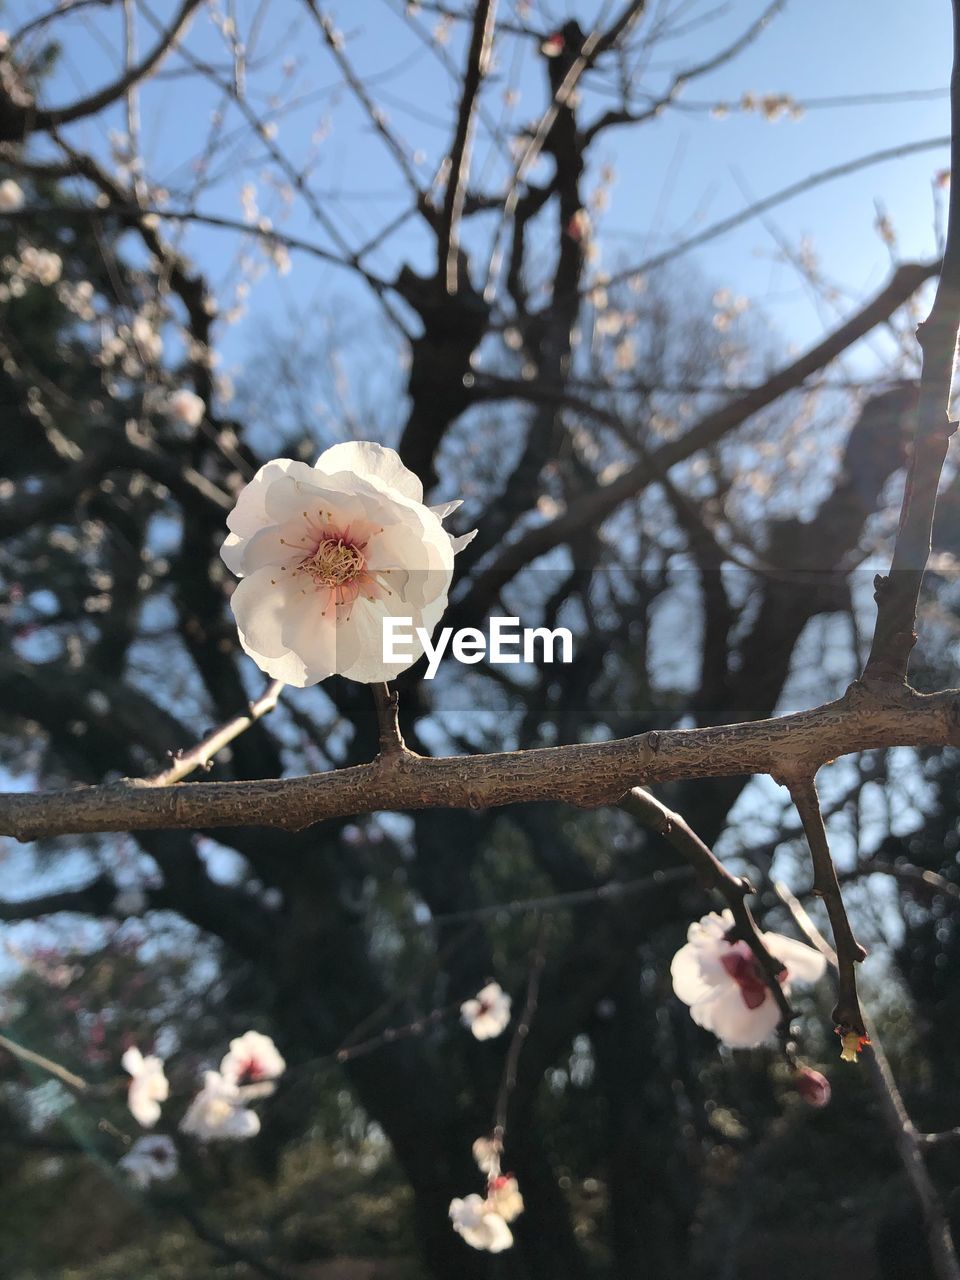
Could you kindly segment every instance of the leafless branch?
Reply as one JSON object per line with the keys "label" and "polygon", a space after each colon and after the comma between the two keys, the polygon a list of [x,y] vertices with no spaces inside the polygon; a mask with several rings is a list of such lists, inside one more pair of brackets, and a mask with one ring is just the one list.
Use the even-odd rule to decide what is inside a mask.
{"label": "leafless branch", "polygon": [[813,774],[786,773],[780,778],[787,785],[803,826],[810,849],[814,870],[814,893],[823,900],[830,919],[836,949],[839,992],[838,1000],[832,1016],[841,1035],[852,1032],[859,1036],[866,1035],[857,990],[856,967],[867,955],[854,936],[842,897],[835,867],[830,852]]}
{"label": "leafless branch", "polygon": [[[870,1041],[863,1055],[868,1076],[880,1102],[882,1114],[896,1146],[902,1165],[918,1199],[923,1214],[931,1257],[937,1280],[960,1280],[960,1264],[957,1259],[948,1220],[938,1193],[924,1163],[923,1148],[927,1145],[927,1136],[918,1133],[907,1112],[875,1026],[869,1017],[864,1017],[864,1030]],[[838,958],[797,899],[784,884],[776,884],[777,893],[786,905],[798,927],[826,958],[836,974],[840,972]]]}
{"label": "leafless branch", "polygon": [[778,778],[812,772],[822,764],[845,754],[892,745],[960,745],[960,690],[924,695],[900,686],[870,688],[855,684],[839,701],[776,719],[696,729],[656,731],[621,740],[467,757],[427,758],[408,751],[328,774],[291,779],[217,783],[186,783],[158,788],[134,780],[49,793],[0,795],[0,832],[24,840],[70,832],[261,825],[297,830],[327,818],[377,811],[442,807],[480,808],[540,800],[562,801],[588,807],[615,802],[633,786],[678,778],[737,776],[767,772]]}
{"label": "leafless branch", "polygon": [[[877,623],[863,678],[906,680],[911,652],[916,639],[916,613],[923,576],[929,554],[940,479],[950,439],[957,425],[950,417],[949,403],[960,316],[960,184],[951,184],[946,243],[938,287],[929,316],[918,328],[917,337],[923,356],[916,432],[901,509],[900,524],[889,576],[876,578]],[[952,4],[954,31],[954,57],[951,81],[951,162],[954,173],[960,173],[960,0]]]}

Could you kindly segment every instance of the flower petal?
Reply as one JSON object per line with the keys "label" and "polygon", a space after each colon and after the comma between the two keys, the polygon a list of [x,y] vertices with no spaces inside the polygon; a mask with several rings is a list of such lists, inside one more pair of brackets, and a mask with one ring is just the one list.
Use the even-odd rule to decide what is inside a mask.
{"label": "flower petal", "polygon": [[781,934],[771,932],[763,935],[765,943],[772,954],[786,966],[788,971],[788,982],[798,982],[814,983],[824,976],[826,969],[826,961],[824,956],[818,951],[806,944]]}
{"label": "flower petal", "polygon": [[708,996],[713,987],[704,980],[698,954],[698,947],[689,942],[674,955],[670,970],[674,993],[684,1003],[691,1006]]}
{"label": "flower petal", "polygon": [[419,478],[403,464],[398,454],[393,450],[375,443],[350,441],[333,446],[320,455],[314,469],[329,475],[339,472],[353,472],[385,490],[395,490],[415,503],[423,503],[423,489]]}

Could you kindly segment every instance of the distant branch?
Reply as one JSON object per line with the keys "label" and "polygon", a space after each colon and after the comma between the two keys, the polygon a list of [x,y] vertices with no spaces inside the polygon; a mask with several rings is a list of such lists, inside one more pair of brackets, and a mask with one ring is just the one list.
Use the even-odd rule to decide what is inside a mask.
{"label": "distant branch", "polygon": [[[915,439],[902,503],[899,529],[889,576],[876,578],[877,619],[873,641],[864,676],[906,681],[911,652],[916,640],[916,616],[923,576],[930,551],[939,484],[950,438],[957,426],[950,418],[949,404],[960,319],[960,182],[953,182],[950,191],[946,244],[939,284],[929,316],[918,328],[917,337],[923,356]],[[960,174],[960,0],[953,0],[954,57],[951,81],[951,164],[954,175]]]}
{"label": "distant branch", "polygon": [[93,94],[66,106],[57,108],[24,110],[24,132],[47,131],[95,114],[122,98],[128,90],[148,77],[175,46],[185,33],[194,13],[200,6],[202,0],[182,0],[173,20],[151,51],[143,60],[127,69],[122,77]]}
{"label": "distant branch", "polygon": [[447,295],[457,292],[458,273],[459,224],[462,215],[470,165],[470,152],[475,106],[481,85],[489,65],[497,5],[495,0],[478,0],[474,14],[473,27],[454,138],[449,157],[449,174],[438,234],[438,278],[443,284]]}

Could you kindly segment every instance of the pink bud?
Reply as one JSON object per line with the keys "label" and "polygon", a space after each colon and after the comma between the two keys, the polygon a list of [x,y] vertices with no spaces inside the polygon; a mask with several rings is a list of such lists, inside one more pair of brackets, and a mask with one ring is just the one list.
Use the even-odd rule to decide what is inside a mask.
{"label": "pink bud", "polygon": [[822,1108],[829,1103],[831,1096],[831,1086],[826,1077],[820,1072],[807,1067],[800,1067],[797,1072],[795,1079],[795,1084],[798,1092],[806,1104],[815,1108]]}

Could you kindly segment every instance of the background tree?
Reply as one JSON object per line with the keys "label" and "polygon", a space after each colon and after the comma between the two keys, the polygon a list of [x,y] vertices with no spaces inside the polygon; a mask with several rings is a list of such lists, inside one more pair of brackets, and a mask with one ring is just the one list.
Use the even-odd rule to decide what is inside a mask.
{"label": "background tree", "polygon": [[[772,766],[858,750],[822,776],[824,807],[859,939],[880,955],[869,993],[918,1126],[951,1132],[949,1011],[956,807],[948,758],[927,750],[956,740],[955,694],[913,703],[887,672],[793,729],[683,738],[676,730],[747,724],[841,697],[870,656],[873,572],[890,561],[902,476],[917,415],[919,365],[908,339],[917,294],[941,267],[935,242],[793,355],[743,302],[677,261],[692,238],[635,261],[597,261],[603,205],[615,176],[601,159],[615,131],[654,129],[685,87],[730,64],[760,37],[782,6],[754,7],[735,36],[701,57],[704,12],[640,4],[583,6],[562,21],[533,5],[385,6],[398,33],[453,85],[435,166],[427,119],[398,130],[364,50],[378,7],[355,33],[317,2],[222,9],[188,0],[164,14],[128,1],[12,16],[0,63],[1,406],[2,760],[14,791],[146,778],[151,786],[95,792],[119,819],[4,798],[4,832],[40,837],[24,852],[11,849],[0,917],[9,922],[1,1089],[13,1207],[3,1239],[10,1274],[204,1275],[228,1256],[239,1274],[322,1275],[324,1259],[353,1254],[391,1258],[397,1275],[739,1277],[798,1274],[955,1275],[949,1244],[924,1254],[957,1176],[948,1139],[932,1143],[929,1172],[903,1173],[905,1126],[891,1136],[867,1072],[836,1072],[830,1109],[804,1109],[796,1089],[796,1051],[722,1053],[671,995],[668,968],[689,924],[750,877],[763,926],[797,932],[772,885],[786,878],[816,914],[804,833],[775,780],[791,782],[814,841],[805,775]],[[572,664],[415,668],[396,681],[402,738],[420,756],[456,756],[610,742],[592,753],[454,765],[432,794],[380,726],[368,690],[337,677],[306,691],[270,687],[239,649],[219,547],[237,492],[268,458],[305,458],[351,436],[393,444],[436,501],[466,497],[450,526],[479,535],[462,553],[445,626],[481,626],[495,613],[575,632]],[[254,1141],[238,1149],[184,1147],[179,1180],[134,1199],[116,1165],[132,1138],[118,1059],[129,1042],[170,1057],[174,1119],[226,1042],[252,1024],[273,1036],[290,1066]],[[217,354],[261,274],[318,260],[374,300],[378,320],[353,326],[348,305],[269,324],[233,389]],[[324,185],[318,134],[285,125],[331,73],[349,137],[379,151],[387,194],[366,212],[382,221],[366,236]],[[328,788],[289,802],[290,831],[237,818],[202,822],[167,791],[203,765],[214,783],[317,774],[337,788],[381,750],[352,806]],[[494,1258],[470,1250],[449,1227],[449,1201],[481,1186],[470,1146],[499,1123],[526,1202],[513,1249]],[[919,688],[949,686],[956,629],[951,502],[945,503],[922,613]],[[58,107],[57,50],[91,29],[124,55],[116,76]],[[173,166],[152,170],[146,127],[158,102],[177,108],[215,104]],[[480,1044],[458,1023],[457,1008],[493,977],[513,996],[516,1032]],[[834,1063],[829,1006],[800,1000],[803,1062]],[[790,95],[744,93],[735,110],[773,120],[802,111]],[[808,252],[781,237],[780,248],[824,303],[835,303]],[[892,338],[863,377],[846,355],[879,326]],[[874,657],[895,667],[902,640],[888,608]],[[529,127],[500,110],[521,87],[538,101]],[[239,210],[224,205],[225,175],[244,177]],[[645,777],[658,795],[614,803]]]}

